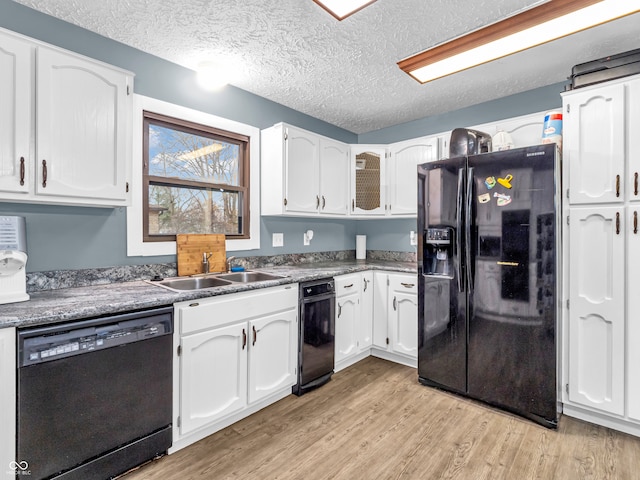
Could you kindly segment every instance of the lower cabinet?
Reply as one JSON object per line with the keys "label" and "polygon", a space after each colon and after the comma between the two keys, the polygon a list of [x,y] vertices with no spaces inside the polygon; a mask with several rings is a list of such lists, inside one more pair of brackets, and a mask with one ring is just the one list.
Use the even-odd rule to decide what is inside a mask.
{"label": "lower cabinet", "polygon": [[375,296],[374,301],[372,355],[415,367],[417,366],[417,332],[418,328],[417,295],[417,278],[415,274],[390,273],[377,271],[374,275]]}
{"label": "lower cabinet", "polygon": [[175,304],[176,332],[176,353],[174,369],[174,450],[181,448],[222,428],[288,395],[296,381],[298,332],[298,284],[293,284]]}
{"label": "lower cabinet", "polygon": [[335,277],[336,304],[335,323],[335,371],[338,371],[364,358],[369,355],[372,341],[372,324],[373,272],[368,271]]}

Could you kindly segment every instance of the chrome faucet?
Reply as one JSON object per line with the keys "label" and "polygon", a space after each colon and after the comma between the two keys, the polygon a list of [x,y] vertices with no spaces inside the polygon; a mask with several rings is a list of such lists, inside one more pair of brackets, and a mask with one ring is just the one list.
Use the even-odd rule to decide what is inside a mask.
{"label": "chrome faucet", "polygon": [[235,256],[231,256],[227,258],[226,262],[226,266],[227,272],[231,272],[231,262],[237,257]]}
{"label": "chrome faucet", "polygon": [[209,259],[212,255],[212,252],[209,252],[208,256],[207,254],[208,253],[204,252],[203,253],[202,268],[202,272],[206,274],[207,273],[209,273]]}

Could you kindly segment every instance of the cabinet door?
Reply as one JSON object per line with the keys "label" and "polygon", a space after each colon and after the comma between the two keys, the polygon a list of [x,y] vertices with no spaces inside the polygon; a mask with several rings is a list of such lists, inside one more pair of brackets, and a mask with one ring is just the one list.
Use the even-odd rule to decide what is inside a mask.
{"label": "cabinet door", "polygon": [[570,282],[569,333],[569,401],[617,414],[624,414],[625,331],[624,318],[624,209],[612,207],[595,208],[574,208],[570,210],[569,236],[570,256],[569,276]]}
{"label": "cabinet door", "polygon": [[71,55],[42,47],[37,48],[37,145],[36,193],[40,195],[47,195],[123,201],[127,200],[126,171],[129,148],[127,137],[130,133],[131,97],[127,92],[129,77],[125,74]]}
{"label": "cabinet door", "polygon": [[317,212],[320,202],[318,191],[319,140],[317,136],[292,127],[286,127],[285,160],[286,190],[285,195],[286,203],[285,207],[287,212]]}
{"label": "cabinet door", "polygon": [[297,355],[297,314],[296,309],[286,311],[273,314],[249,322],[249,404],[253,403],[267,397],[271,394],[294,385],[296,381]]}
{"label": "cabinet door", "polygon": [[389,348],[388,313],[388,274],[383,272],[374,272],[374,280],[373,284],[374,290],[373,306],[374,304],[373,319],[373,345],[377,347],[385,350]]}
{"label": "cabinet door", "polygon": [[351,214],[360,215],[384,215],[386,204],[386,150],[380,147],[358,145],[351,148]]}
{"label": "cabinet door", "polygon": [[203,426],[243,409],[246,405],[247,395],[247,344],[248,334],[246,321],[238,324],[213,329],[183,337],[181,341],[180,373],[181,377],[180,402],[181,436]]}
{"label": "cabinet door", "polygon": [[628,198],[633,201],[640,201],[640,135],[637,134],[640,132],[640,78],[628,82],[626,94],[627,124],[626,134],[627,136],[628,160],[627,188],[628,194]]}
{"label": "cabinet door", "polygon": [[373,330],[374,286],[374,277],[372,271],[369,271],[361,273],[361,278],[360,315],[360,324],[358,329],[359,335],[358,346],[361,351],[368,348],[372,345]]}
{"label": "cabinet door", "polygon": [[341,361],[357,353],[358,350],[357,345],[358,338],[357,321],[359,314],[359,292],[355,292],[336,299],[335,341],[335,363],[337,364]]}
{"label": "cabinet door", "polygon": [[627,346],[629,344],[627,365],[629,369],[627,374],[628,384],[628,413],[629,417],[640,421],[640,347],[640,307],[640,252],[640,206],[636,206],[628,209],[627,218],[629,222],[627,229],[627,293],[629,291],[627,307]]}
{"label": "cabinet door", "polygon": [[390,159],[388,163],[389,190],[388,211],[390,215],[416,215],[417,209],[417,165],[438,160],[438,144],[437,137],[419,139],[392,145],[390,149]]}
{"label": "cabinet door", "polygon": [[320,214],[345,215],[348,213],[349,193],[349,148],[347,144],[323,138],[320,141],[319,183],[320,187]]}
{"label": "cabinet door", "polygon": [[0,173],[0,192],[28,192],[30,184],[30,173],[32,162],[30,147],[30,135],[33,130],[31,101],[33,94],[33,54],[35,47],[24,41],[0,33],[0,106]]}
{"label": "cabinet door", "polygon": [[389,318],[391,322],[391,345],[392,351],[417,358],[418,322],[417,283],[415,277],[403,275],[396,276],[390,274],[390,305]]}
{"label": "cabinet door", "polygon": [[624,197],[625,137],[625,88],[623,84],[616,84],[567,95],[564,99],[564,154],[569,166],[569,203],[576,204],[623,202]]}

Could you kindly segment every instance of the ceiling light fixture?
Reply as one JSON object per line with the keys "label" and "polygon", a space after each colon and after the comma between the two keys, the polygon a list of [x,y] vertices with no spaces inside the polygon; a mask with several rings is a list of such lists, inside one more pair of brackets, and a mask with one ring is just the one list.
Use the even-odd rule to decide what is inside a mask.
{"label": "ceiling light fixture", "polygon": [[198,84],[204,89],[210,91],[217,90],[228,84],[228,74],[220,64],[214,61],[203,61],[198,63],[196,72]]}
{"label": "ceiling light fixture", "polygon": [[640,0],[550,0],[545,3],[427,50],[398,62],[399,67],[419,82],[424,83],[516,53],[640,11]]}
{"label": "ceiling light fixture", "polygon": [[346,18],[356,12],[375,2],[377,0],[313,0],[316,3],[340,21]]}

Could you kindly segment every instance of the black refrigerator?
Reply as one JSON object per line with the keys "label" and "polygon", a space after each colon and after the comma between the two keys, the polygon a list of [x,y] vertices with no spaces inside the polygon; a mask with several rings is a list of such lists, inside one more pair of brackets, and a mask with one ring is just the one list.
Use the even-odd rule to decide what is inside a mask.
{"label": "black refrigerator", "polygon": [[556,338],[559,235],[560,181],[555,143],[443,160],[418,166],[418,231],[422,236],[418,246],[419,314],[418,371],[420,383],[461,394],[526,417],[550,428],[557,427],[557,359]]}

